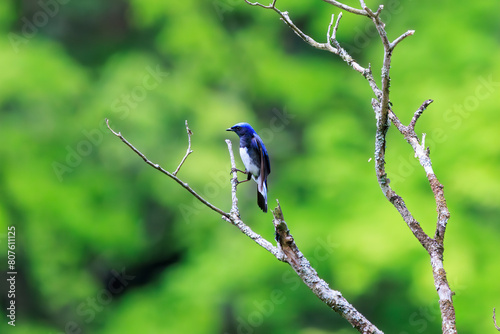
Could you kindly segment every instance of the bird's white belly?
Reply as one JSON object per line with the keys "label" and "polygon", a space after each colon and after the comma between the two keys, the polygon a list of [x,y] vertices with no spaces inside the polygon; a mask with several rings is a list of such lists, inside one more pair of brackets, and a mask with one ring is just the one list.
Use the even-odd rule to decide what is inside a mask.
{"label": "bird's white belly", "polygon": [[240,146],[240,155],[244,165],[247,171],[248,171],[254,176],[255,176],[259,175],[260,171],[260,167],[254,164],[253,164],[251,159],[248,153],[246,148],[241,148]]}

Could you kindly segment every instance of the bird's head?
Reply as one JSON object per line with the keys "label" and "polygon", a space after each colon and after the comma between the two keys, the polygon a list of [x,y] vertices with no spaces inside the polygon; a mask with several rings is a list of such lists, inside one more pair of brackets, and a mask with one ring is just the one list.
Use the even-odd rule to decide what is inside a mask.
{"label": "bird's head", "polygon": [[226,131],[232,131],[236,133],[239,137],[246,135],[250,135],[255,133],[254,129],[247,123],[241,122],[243,123],[238,123],[233,126],[230,128],[226,129]]}

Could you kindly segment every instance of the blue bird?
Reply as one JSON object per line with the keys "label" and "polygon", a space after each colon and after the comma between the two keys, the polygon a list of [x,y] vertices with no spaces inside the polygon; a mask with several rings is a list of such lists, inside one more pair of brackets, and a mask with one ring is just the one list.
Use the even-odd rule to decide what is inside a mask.
{"label": "blue bird", "polygon": [[240,155],[246,170],[244,171],[236,170],[248,175],[247,180],[237,182],[240,183],[248,181],[253,178],[257,184],[257,203],[263,212],[267,212],[267,177],[270,173],[270,163],[267,151],[262,140],[254,130],[248,123],[238,123],[225,131],[233,131],[240,137]]}

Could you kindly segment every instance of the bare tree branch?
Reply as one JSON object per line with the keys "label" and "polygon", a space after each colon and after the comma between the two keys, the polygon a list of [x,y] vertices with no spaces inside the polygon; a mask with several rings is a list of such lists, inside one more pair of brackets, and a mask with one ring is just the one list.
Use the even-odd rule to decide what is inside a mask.
{"label": "bare tree branch", "polygon": [[[105,120],[109,130],[138,155],[149,165],[166,175],[175,181],[194,196],[205,205],[214,211],[222,215],[222,218],[236,226],[243,233],[249,237],[280,260],[283,261],[282,253],[268,241],[258,234],[252,231],[250,227],[243,223],[239,216],[239,212],[237,206],[238,201],[236,195],[236,187],[237,183],[236,174],[235,170],[231,181],[232,187],[232,208],[230,213],[227,213],[210,203],[197,193],[186,183],[181,180],[172,173],[169,172],[159,165],[152,162],[141,152],[125,139],[121,133],[115,131],[110,127],[108,118]],[[232,167],[235,168],[234,156],[232,151],[231,142],[226,139],[230,153]],[[186,127],[189,137],[192,133],[188,127],[186,120]],[[187,153],[178,168],[182,165],[188,154]],[[189,140],[189,147],[191,144]],[[188,153],[190,150],[188,147]]]}
{"label": "bare tree branch", "polygon": [[[269,5],[263,5],[257,2],[251,2],[247,0],[244,0],[247,4],[273,10],[280,15],[281,20],[285,22],[297,35],[312,47],[330,52],[338,55],[355,70],[360,73],[373,84],[376,85],[370,70],[363,67],[350,56],[345,49],[332,46],[333,43],[329,37],[329,29],[327,36],[327,41],[324,43],[319,43],[309,36],[296,26],[290,18],[288,12],[281,12],[276,6],[276,0]],[[365,11],[358,10],[348,6],[338,3],[340,2],[329,0],[323,0],[333,4],[350,12],[361,15],[368,15]],[[338,17],[336,26],[338,27],[339,18]]]}
{"label": "bare tree branch", "polygon": [[226,143],[227,144],[230,157],[232,175],[231,184],[232,201],[231,214],[232,214],[238,217],[240,216],[238,206],[238,199],[236,195],[237,185],[238,185],[237,172],[234,155],[233,152],[232,147],[232,143],[229,139],[225,139]]}
{"label": "bare tree branch", "polygon": [[[425,146],[425,135],[422,136],[422,143],[420,143],[414,128],[417,121],[432,100],[427,100],[422,105],[415,113],[408,127],[402,126],[400,122],[396,127],[404,136],[407,141],[412,147],[418,160],[425,171],[432,191],[435,198],[436,207],[438,214],[435,234],[433,239],[423,244],[430,256],[435,286],[438,293],[442,320],[442,330],[444,334],[451,334],[456,333],[456,317],[452,299],[453,293],[449,285],[443,263],[444,245],[444,237],[446,228],[450,215],[447,205],[443,189],[443,185],[439,182],[433,170],[431,161],[429,151]],[[425,240],[430,237],[426,236]]]}
{"label": "bare tree branch", "polygon": [[[301,38],[310,45],[318,49],[325,50],[337,55],[352,68],[363,75],[368,82],[376,98],[372,99],[372,105],[376,118],[375,151],[375,167],[377,179],[382,192],[398,211],[414,235],[429,254],[436,289],[438,293],[442,320],[442,330],[444,334],[456,334],[455,313],[452,300],[453,293],[450,288],[443,265],[444,237],[447,223],[450,215],[447,206],[442,185],[438,180],[432,168],[429,149],[425,147],[425,133],[420,141],[415,131],[416,123],[432,100],[426,100],[415,113],[408,126],[404,126],[390,107],[390,73],[392,53],[397,45],[406,38],[414,34],[414,30],[409,30],[390,42],[385,31],[385,24],[379,17],[384,7],[380,5],[375,13],[368,8],[363,0],[359,0],[362,10],[351,7],[334,0],[322,0],[353,14],[369,17],[376,28],[384,48],[383,65],[381,71],[381,88],[376,84],[370,65],[365,68],[355,61],[336,39],[342,12],[338,15],[335,24],[333,14],[327,32],[327,42],[319,43],[305,33],[292,22],[288,13],[280,11],[276,6],[276,0],[268,5],[244,0],[250,5],[274,10],[286,24]],[[141,157],[147,163],[172,178],[206,205],[221,215],[223,219],[238,227],[242,232],[281,261],[288,262],[304,282],[319,298],[344,317],[361,333],[382,333],[341,296],[340,292],[330,289],[327,283],[320,279],[314,269],[298,249],[285,223],[280,205],[273,212],[278,247],[251,230],[240,218],[236,193],[238,182],[231,142],[226,140],[230,156],[232,176],[231,182],[232,204],[230,214],[220,210],[201,197],[185,183],[175,176],[191,152],[191,132],[186,123],[186,129],[188,133],[188,147],[187,152],[174,173],[170,173],[149,160],[118,133],[109,128],[111,132],[117,136]],[[434,195],[438,214],[434,239],[427,235],[407,207],[404,201],[391,187],[385,168],[386,137],[391,121],[412,147],[418,160],[425,171],[432,191]],[[497,328],[495,316],[494,310],[493,319]]]}
{"label": "bare tree branch", "polygon": [[397,46],[397,44],[401,42],[404,39],[409,36],[413,35],[416,32],[413,30],[409,30],[403,34],[397,38],[397,39],[390,43],[390,48],[393,49]]}
{"label": "bare tree branch", "polygon": [[300,251],[295,243],[294,239],[290,232],[284,219],[282,210],[278,201],[278,206],[274,209],[273,214],[274,218],[273,221],[279,246],[285,255],[285,261],[294,269],[297,274],[309,288],[313,291],[316,296],[344,318],[355,328],[361,333],[369,333],[384,334],[379,329],[354,308],[342,295],[339,291],[332,290],[326,282],[318,276],[316,271]]}
{"label": "bare tree branch", "polygon": [[[374,14],[374,15],[378,17],[383,9],[384,7],[383,5],[379,5],[378,9],[377,10]],[[362,7],[366,7],[365,5]]]}
{"label": "bare tree branch", "polygon": [[[338,15],[336,22],[332,30],[332,26],[334,22],[334,14],[332,14],[331,21],[328,27],[327,34],[327,41],[331,42],[329,43],[334,43],[338,45],[340,45],[339,44],[336,39],[336,35],[339,25],[340,20],[342,17],[342,13],[341,11]],[[332,32],[331,37],[330,35],[330,31]],[[340,48],[340,46],[336,47],[339,48]]]}
{"label": "bare tree branch", "polygon": [[278,260],[286,262],[290,264],[297,274],[309,288],[313,291],[316,296],[348,321],[354,327],[362,333],[369,333],[384,334],[350,304],[341,294],[339,291],[332,290],[325,281],[320,278],[315,270],[310,264],[297,247],[284,219],[282,209],[278,202],[277,208],[273,211],[275,231],[278,244],[278,248],[274,247],[271,243],[264,239],[259,235],[255,233],[241,221],[238,206],[238,200],[236,194],[238,184],[236,166],[231,141],[226,139],[230,156],[232,176],[231,183],[232,203],[231,214],[230,218],[222,217],[227,221],[235,225],[245,234],[275,256]]}
{"label": "bare tree branch", "polygon": [[180,169],[183,164],[187,158],[189,154],[190,154],[194,151],[191,150],[191,135],[193,134],[191,130],[189,129],[187,119],[185,122],[186,129],[188,136],[188,147],[185,155],[181,161],[177,168],[172,174],[175,176],[176,176]]}
{"label": "bare tree branch", "polygon": [[430,99],[424,102],[414,114],[408,126],[404,126],[395,116],[394,113],[390,114],[391,119],[400,133],[404,136],[406,140],[412,147],[415,153],[415,157],[417,158],[424,169],[430,185],[435,197],[436,206],[438,215],[436,230],[434,238],[442,245],[446,228],[446,225],[450,215],[446,202],[443,190],[444,187],[439,182],[433,170],[429,152],[425,145],[424,139],[421,144],[415,131],[415,127],[416,123],[425,110],[434,101]]}
{"label": "bare tree branch", "polygon": [[[238,200],[236,194],[238,184],[236,166],[231,141],[226,138],[231,164],[231,170],[232,176],[231,181],[232,207],[229,214],[217,208],[204,199],[199,195],[185,183],[158,165],[153,163],[142,153],[123,137],[120,132],[115,132],[109,125],[108,119],[106,119],[107,126],[112,133],[119,138],[148,164],[154,168],[159,170],[164,174],[173,179],[208,207],[222,215],[222,218],[234,225],[243,233],[269,252],[279,260],[290,264],[297,274],[302,280],[313,292],[316,296],[348,321],[354,327],[362,333],[367,333],[383,334],[345,299],[339,291],[332,290],[325,281],[320,278],[315,270],[297,247],[293,238],[284,220],[282,211],[278,201],[278,206],[273,213],[274,218],[273,222],[276,230],[277,247],[255,232],[241,220],[238,207]],[[189,138],[192,133],[185,122]],[[188,152],[176,170],[181,166],[188,154]],[[188,151],[190,153],[190,139]]]}
{"label": "bare tree branch", "polygon": [[[422,105],[415,113],[409,126],[404,126],[391,110],[389,116],[395,125],[406,140],[412,147],[421,165],[424,169],[435,198],[436,206],[438,212],[438,216],[434,240],[425,233],[407,208],[402,198],[390,187],[385,171],[384,162],[380,163],[376,160],[377,177],[381,188],[388,200],[393,204],[409,227],[412,232],[429,254],[433,273],[435,287],[439,297],[439,302],[442,319],[442,328],[443,334],[449,334],[456,333],[456,317],[452,299],[453,293],[449,285],[443,265],[444,241],[444,235],[448,219],[450,215],[447,206],[442,185],[438,180],[433,170],[429,154],[429,150],[425,148],[425,136],[423,136],[422,145],[419,141],[414,129],[416,122],[426,108],[433,100],[427,100]],[[385,151],[384,140],[380,137],[376,137],[376,152]],[[376,113],[379,113],[379,105],[377,101],[373,99],[372,104]],[[377,125],[377,134],[381,133],[382,129]]]}
{"label": "bare tree branch", "polygon": [[420,117],[426,109],[433,101],[434,100],[431,99],[424,101],[424,103],[418,108],[409,124],[409,131],[414,130],[416,123]]}
{"label": "bare tree branch", "polygon": [[114,135],[118,137],[130,148],[137,154],[148,164],[174,180],[194,196],[201,202],[214,211],[220,214],[225,217],[229,217],[231,214],[227,213],[213,205],[207,201],[196,192],[186,183],[181,180],[171,173],[164,169],[158,164],[156,164],[151,161],[141,152],[137,149],[129,142],[122,136],[120,132],[116,132],[110,127],[108,118],[106,122],[108,128]]}
{"label": "bare tree branch", "polygon": [[346,5],[337,1],[333,0],[322,0],[339,8],[354,14],[365,16],[367,16],[367,12],[365,10],[359,9],[354,8]]}
{"label": "bare tree branch", "polygon": [[255,6],[259,6],[268,9],[274,9],[275,7],[276,0],[272,0],[274,1],[269,5],[265,6],[267,5],[260,4],[259,2],[253,2],[253,3],[247,0],[244,1],[250,5]]}
{"label": "bare tree branch", "polygon": [[[270,6],[264,7],[277,11],[285,22],[298,35],[310,45],[318,49],[325,50],[340,56],[344,61],[366,78],[376,98],[372,100],[372,106],[375,113],[377,126],[375,138],[375,169],[378,182],[383,193],[399,212],[413,234],[427,251],[430,256],[435,286],[438,293],[442,320],[442,330],[444,334],[456,333],[455,313],[452,300],[453,293],[449,286],[443,266],[443,254],[444,250],[443,241],[447,223],[450,215],[447,206],[443,190],[443,186],[438,180],[432,168],[429,149],[425,147],[425,133],[422,137],[421,144],[414,129],[417,121],[432,100],[426,100],[415,113],[409,125],[404,126],[390,107],[390,73],[392,53],[397,45],[406,38],[414,34],[414,30],[408,30],[390,43],[385,30],[385,23],[381,20],[380,15],[384,7],[380,5],[375,13],[365,5],[364,0],[359,0],[362,10],[358,10],[333,0],[323,0],[326,2],[352,13],[369,17],[375,26],[384,47],[383,65],[381,71],[381,89],[375,81],[369,64],[367,69],[359,65],[340,45],[336,38],[341,13],[338,17],[336,23],[332,30],[334,18],[333,14],[327,32],[327,43],[318,43],[304,33],[292,23],[287,12],[285,16],[275,6],[276,0]],[[390,187],[385,168],[386,135],[391,121],[412,147],[418,160],[425,171],[431,188],[434,194],[438,215],[434,239],[426,234],[408,209],[403,199]]]}
{"label": "bare tree branch", "polygon": [[[390,181],[387,177],[385,170],[385,133],[382,132],[387,130],[386,128],[379,124],[379,117],[377,117],[377,133],[375,145],[376,149],[375,150],[376,172],[378,181],[382,191],[386,197],[394,206],[403,218],[414,235],[424,247],[426,249],[428,249],[432,240],[422,229],[419,222],[415,219],[407,207],[404,201],[390,186]],[[380,115],[380,103],[376,100],[372,98],[372,105],[377,115]]]}

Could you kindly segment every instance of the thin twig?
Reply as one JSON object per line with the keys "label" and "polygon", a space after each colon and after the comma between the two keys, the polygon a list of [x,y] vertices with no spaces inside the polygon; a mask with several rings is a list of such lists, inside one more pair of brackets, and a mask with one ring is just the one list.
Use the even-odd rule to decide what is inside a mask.
{"label": "thin twig", "polygon": [[307,43],[312,46],[318,49],[325,50],[338,55],[338,51],[336,48],[332,47],[328,40],[326,43],[320,43],[316,41],[312,38],[300,30],[293,22],[290,18],[288,12],[282,12],[275,7],[272,9],[277,12],[285,23],[302,39]]}
{"label": "thin twig", "polygon": [[415,32],[415,30],[409,30],[397,38],[391,43],[390,44],[390,48],[393,49],[397,46],[397,44],[401,42],[404,39],[409,36],[413,35]]}
{"label": "thin twig", "polygon": [[349,12],[355,14],[364,16],[368,16],[367,12],[365,10],[354,8],[339,2],[335,0],[322,0],[341,9]]}
{"label": "thin twig", "polygon": [[271,9],[275,8],[275,6],[276,0],[272,0],[274,1],[269,5],[264,5],[258,2],[251,2],[247,0],[243,0],[248,4],[253,6],[257,6],[262,7],[267,9]]}
{"label": "thin twig", "polygon": [[122,136],[121,132],[116,132],[110,127],[108,118],[106,122],[108,128],[114,135],[118,137],[130,148],[138,155],[148,164],[174,180],[194,196],[201,202],[214,211],[220,214],[225,217],[229,217],[231,215],[223,211],[212,204],[203,198],[186,183],[181,180],[171,173],[164,169],[158,164],[156,164],[151,161],[141,152],[137,149],[129,142]]}
{"label": "thin twig", "polygon": [[[232,187],[233,199],[233,208],[229,214],[211,204],[197,193],[187,184],[171,173],[164,169],[159,165],[152,162],[141,152],[133,146],[130,142],[126,140],[120,132],[116,132],[110,127],[108,118],[106,119],[106,123],[110,131],[119,138],[148,164],[174,180],[199,200],[205,205],[214,211],[222,215],[222,218],[236,226],[240,231],[249,237],[280,260],[283,260],[281,251],[261,236],[253,231],[240,219],[237,207],[237,201],[234,182],[232,182],[233,188]],[[232,149],[229,141],[228,145],[231,149],[230,154],[233,167],[234,167],[234,156],[232,153]]]}
{"label": "thin twig", "polygon": [[232,201],[231,214],[232,214],[238,217],[240,216],[238,208],[238,199],[236,195],[237,185],[238,185],[237,172],[232,146],[232,142],[228,139],[225,140],[225,141],[228,147],[228,149],[230,157],[232,176],[231,181],[231,187]]}
{"label": "thin twig", "polygon": [[[340,12],[337,17],[337,19],[334,27],[332,33],[332,37],[335,41],[336,39],[336,35],[339,25],[340,20],[342,17],[342,12]],[[332,21],[333,19],[333,14],[332,16]]]}
{"label": "thin twig", "polygon": [[384,5],[379,5],[378,9],[377,10],[374,14],[376,17],[380,17],[379,16],[384,7]]}
{"label": "thin twig", "polygon": [[[251,2],[247,0],[244,0],[247,4],[273,10],[278,13],[282,21],[290,27],[300,38],[313,47],[322,50],[328,51],[339,56],[350,66],[365,77],[369,81],[371,86],[374,84],[376,85],[370,70],[369,71],[358,63],[348,54],[346,50],[340,47],[337,42],[334,43],[337,47],[332,46],[332,41],[329,37],[330,29],[327,34],[327,41],[324,43],[320,43],[315,40],[306,34],[299,28],[296,26],[290,18],[288,12],[281,12],[275,5],[277,1],[273,1],[270,5],[267,6],[257,2]],[[367,16],[365,11],[355,9],[333,0],[323,0],[352,13]],[[338,28],[339,17],[337,20],[337,26]]]}
{"label": "thin twig", "polygon": [[429,99],[425,101],[424,102],[415,112],[414,115],[411,120],[409,126],[410,130],[414,130],[416,123],[420,117],[426,109],[433,101],[432,99]]}
{"label": "thin twig", "polygon": [[334,19],[335,15],[333,14],[332,14],[330,23],[329,23],[327,31],[327,42],[331,43],[335,38],[335,37],[333,34],[331,37],[330,32],[332,31],[332,27],[335,21]]}
{"label": "thin twig", "polygon": [[190,154],[194,151],[191,150],[191,135],[193,134],[191,130],[189,129],[187,119],[185,122],[186,129],[188,136],[188,147],[185,155],[176,169],[173,173],[172,173],[175,177],[179,171],[181,167],[184,163],[188,156]]}
{"label": "thin twig", "polygon": [[[336,39],[336,35],[341,17],[342,17],[342,12],[341,11],[338,15],[336,23],[333,17],[336,15],[332,14],[330,23],[328,27],[327,34],[327,42],[330,43],[334,44],[339,50],[340,46]],[[330,35],[330,31],[332,32],[331,37]],[[335,23],[335,25],[334,26],[334,21]]]}
{"label": "thin twig", "polygon": [[365,1],[360,1],[361,5],[364,11],[365,10],[367,12],[367,16],[372,18],[377,17],[379,16],[377,15],[375,15],[372,10],[368,7],[366,5],[364,2]]}

